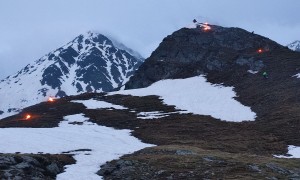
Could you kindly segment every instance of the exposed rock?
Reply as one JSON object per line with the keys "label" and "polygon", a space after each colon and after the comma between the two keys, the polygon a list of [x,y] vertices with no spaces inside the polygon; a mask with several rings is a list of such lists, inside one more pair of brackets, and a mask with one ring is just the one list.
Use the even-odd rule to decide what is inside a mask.
{"label": "exposed rock", "polygon": [[68,164],[72,164],[76,161],[69,155],[47,155],[17,154],[19,155],[13,154],[0,154],[0,179],[31,179],[38,180],[51,179],[55,179],[56,175],[64,171],[64,166]]}
{"label": "exposed rock", "polygon": [[252,164],[248,165],[249,169],[256,172],[261,172],[260,168],[256,165],[254,164],[250,165]]}
{"label": "exposed rock", "polygon": [[202,74],[206,74],[214,71],[219,72],[230,71],[233,69],[237,70],[236,64],[241,65],[247,65],[252,70],[261,70],[264,66],[261,59],[256,59],[257,51],[260,47],[266,52],[270,52],[276,49],[283,49],[285,48],[271,40],[255,34],[251,33],[239,28],[226,28],[218,26],[212,26],[212,31],[208,32],[205,32],[198,28],[192,29],[183,28],[166,37],[159,46],[136,72],[129,82],[125,86],[126,89],[139,88],[145,87],[159,80],[165,79],[184,78],[190,77]]}
{"label": "exposed rock", "polygon": [[189,150],[176,150],[176,154],[179,155],[194,155],[195,153]]}
{"label": "exposed rock", "polygon": [[279,173],[285,175],[290,174],[290,171],[287,170],[273,163],[270,163],[266,164],[266,167],[270,168],[271,170],[277,173]]}
{"label": "exposed rock", "polygon": [[251,57],[253,58],[247,58],[249,59],[242,57],[241,57],[237,59],[236,62],[238,64],[242,66],[246,66],[244,65],[248,66],[249,70],[254,71],[261,71],[264,66],[263,61],[261,60],[255,60],[255,58]]}
{"label": "exposed rock", "polygon": [[[104,179],[108,180],[126,177],[125,179],[205,179],[283,179],[295,179],[299,178],[300,166],[296,169],[289,166],[291,165],[295,166],[299,161],[282,160],[274,164],[276,160],[266,157],[256,157],[246,154],[242,154],[236,155],[223,153],[218,151],[205,151],[191,147],[185,147],[185,149],[176,149],[179,148],[170,146],[164,147],[147,148],[139,151],[131,155],[125,155],[120,160],[116,160],[109,162],[101,167],[99,175],[104,176]],[[183,158],[182,156],[174,156],[161,152],[168,152],[172,151],[176,154],[178,150],[192,151],[189,148],[193,149],[196,153],[187,158]],[[270,162],[265,165],[266,162]]]}
{"label": "exposed rock", "polygon": [[57,174],[61,172],[61,170],[56,163],[52,163],[46,167],[47,170],[50,174],[55,176]]}

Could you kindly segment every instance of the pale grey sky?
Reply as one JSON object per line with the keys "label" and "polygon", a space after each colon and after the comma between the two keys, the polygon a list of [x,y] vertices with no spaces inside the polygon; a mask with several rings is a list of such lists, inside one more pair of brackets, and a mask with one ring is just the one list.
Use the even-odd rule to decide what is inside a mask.
{"label": "pale grey sky", "polygon": [[195,18],[215,24],[229,27],[231,26],[243,28],[271,38],[281,44],[285,45],[295,40],[300,39],[300,0],[294,0],[179,0],[0,0],[0,79],[19,70],[27,64],[32,62],[51,51],[67,43],[80,34],[92,30],[101,32],[105,35],[111,36],[133,49],[141,53],[144,57],[148,57],[165,36],[189,24]]}

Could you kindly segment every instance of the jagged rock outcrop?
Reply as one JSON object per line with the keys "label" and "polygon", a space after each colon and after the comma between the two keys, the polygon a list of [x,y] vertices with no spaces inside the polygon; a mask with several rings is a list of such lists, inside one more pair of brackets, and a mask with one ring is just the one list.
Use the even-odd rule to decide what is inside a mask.
{"label": "jagged rock outcrop", "polygon": [[75,160],[69,155],[45,155],[41,154],[37,155],[29,154],[0,154],[0,178],[3,179],[31,179],[42,180],[46,179],[50,180],[51,179],[55,179],[57,174],[64,172],[64,166],[66,165],[75,163]]}

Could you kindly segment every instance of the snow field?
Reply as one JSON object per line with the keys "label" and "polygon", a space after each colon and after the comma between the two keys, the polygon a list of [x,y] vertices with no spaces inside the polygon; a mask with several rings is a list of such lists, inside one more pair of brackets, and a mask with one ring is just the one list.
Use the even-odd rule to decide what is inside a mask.
{"label": "snow field", "polygon": [[[131,130],[115,130],[115,129],[97,125],[87,121],[88,119],[82,114],[77,114],[64,117],[65,121],[60,122],[59,127],[53,128],[4,128],[0,129],[0,137],[6,140],[0,142],[0,153],[13,153],[17,152],[26,153],[32,153],[36,154],[40,152],[54,154],[60,154],[64,152],[73,151],[81,149],[89,149],[92,151],[87,151],[69,152],[75,155],[76,164],[72,165],[68,165],[65,172],[58,175],[57,179],[63,180],[76,179],[101,179],[101,177],[95,174],[100,169],[100,165],[108,161],[119,158],[121,156],[153,145],[143,143],[136,138],[130,135]],[[69,124],[73,122],[83,122],[83,125]]]}
{"label": "snow field", "polygon": [[88,109],[92,109],[105,108],[112,108],[121,110],[126,109],[128,109],[124,107],[119,105],[115,105],[110,103],[108,103],[104,101],[99,101],[91,99],[89,100],[74,100],[70,102],[81,103]]}
{"label": "snow field", "polygon": [[233,87],[227,87],[220,85],[214,85],[206,81],[206,78],[202,76],[198,76],[190,78],[184,79],[162,80],[157,82],[146,88],[127,90],[118,91],[109,93],[109,95],[120,94],[138,96],[142,96],[155,95],[160,96],[165,104],[170,105],[175,105],[177,109],[186,110],[186,113],[192,113],[202,115],[209,115],[215,118],[227,121],[239,122],[244,121],[254,121],[256,117],[255,113],[251,111],[250,107],[245,106],[233,98],[237,96],[233,89]]}
{"label": "snow field", "polygon": [[300,158],[300,147],[298,146],[289,145],[288,148],[288,153],[286,153],[292,156],[277,155],[275,155],[275,157],[280,158]]}

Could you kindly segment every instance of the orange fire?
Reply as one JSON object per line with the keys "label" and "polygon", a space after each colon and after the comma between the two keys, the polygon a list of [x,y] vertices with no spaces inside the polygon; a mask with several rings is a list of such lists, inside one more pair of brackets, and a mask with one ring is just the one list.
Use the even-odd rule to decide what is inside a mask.
{"label": "orange fire", "polygon": [[31,115],[29,114],[27,114],[25,118],[27,120],[31,118]]}
{"label": "orange fire", "polygon": [[204,26],[203,24],[203,29],[204,31],[208,31],[212,29],[211,28],[206,22]]}
{"label": "orange fire", "polygon": [[256,52],[261,53],[264,51],[262,49],[257,49],[259,50]]}
{"label": "orange fire", "polygon": [[53,102],[54,100],[54,98],[50,97],[48,98],[48,102]]}

